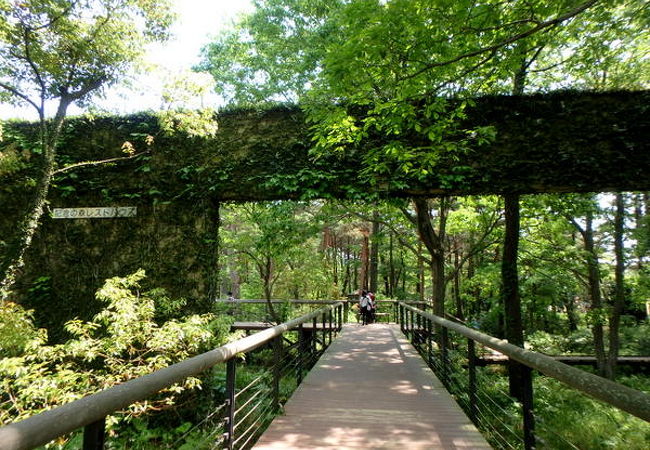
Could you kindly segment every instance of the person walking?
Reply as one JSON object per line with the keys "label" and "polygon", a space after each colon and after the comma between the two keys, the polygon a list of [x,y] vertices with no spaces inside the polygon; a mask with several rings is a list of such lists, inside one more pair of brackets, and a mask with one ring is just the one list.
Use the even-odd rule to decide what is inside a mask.
{"label": "person walking", "polygon": [[359,302],[359,307],[362,320],[362,325],[367,325],[371,321],[372,302],[366,291],[362,289],[361,296]]}

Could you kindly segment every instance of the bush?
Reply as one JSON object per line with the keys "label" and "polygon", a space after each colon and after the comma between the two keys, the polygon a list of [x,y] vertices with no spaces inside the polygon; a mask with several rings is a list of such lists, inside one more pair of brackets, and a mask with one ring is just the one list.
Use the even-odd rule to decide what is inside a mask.
{"label": "bush", "polygon": [[[156,321],[156,304],[151,294],[139,292],[139,283],[145,275],[143,270],[126,277],[109,279],[97,293],[97,298],[106,304],[105,308],[90,321],[73,320],[64,325],[73,338],[62,344],[46,346],[43,333],[33,327],[30,314],[15,305],[5,304],[0,313],[0,332],[4,359],[0,360],[0,422],[4,424],[21,419],[159,369],[223,344],[228,337],[229,319],[216,317],[212,314],[193,315],[180,319],[171,319],[159,325]],[[200,379],[188,378],[182,384],[170,387],[146,402],[132,405],[120,416],[127,420],[153,409],[169,408],[184,391],[200,386]],[[115,416],[106,421],[111,428],[118,420]]]}
{"label": "bush", "polygon": [[34,327],[33,322],[32,311],[26,311],[21,306],[11,302],[0,303],[0,358],[13,357],[22,354],[27,348],[42,345],[47,339],[47,334],[45,329],[38,330]]}

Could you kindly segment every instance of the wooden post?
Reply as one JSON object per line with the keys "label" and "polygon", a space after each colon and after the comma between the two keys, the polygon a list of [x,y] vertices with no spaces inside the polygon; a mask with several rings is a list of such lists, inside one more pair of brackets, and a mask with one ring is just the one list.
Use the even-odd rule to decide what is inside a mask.
{"label": "wooden post", "polygon": [[105,418],[103,418],[96,422],[90,424],[84,427],[83,438],[83,450],[103,450],[105,442]]}
{"label": "wooden post", "polygon": [[328,312],[328,320],[329,324],[328,329],[328,335],[329,341],[328,346],[331,345],[332,339],[332,332],[334,324],[333,316],[333,312],[331,308]]}
{"label": "wooden post", "polygon": [[317,319],[315,316],[312,321],[312,327],[313,325],[312,332],[312,363],[315,358],[317,353]]}
{"label": "wooden post", "polygon": [[306,371],[305,362],[305,358],[308,351],[306,348],[305,330],[304,332],[303,324],[300,324],[298,328],[298,361],[296,383],[298,385],[302,382],[303,376],[303,372]]}
{"label": "wooden post", "polygon": [[282,360],[282,336],[279,336],[273,339],[273,351],[274,355],[273,376],[273,394],[273,405],[276,410],[279,410],[280,406],[280,389],[281,369],[280,365]]}
{"label": "wooden post", "polygon": [[426,322],[427,326],[427,363],[432,369],[434,364],[433,355],[433,343],[432,345],[433,339],[433,324],[431,320],[427,318]]}
{"label": "wooden post", "polygon": [[522,411],[524,427],[524,444],[526,450],[531,450],[535,448],[535,440],[534,427],[535,429],[533,410],[533,396],[532,371],[530,367],[518,363],[520,366],[520,371],[523,383],[522,390],[523,395],[522,402]]}
{"label": "wooden post", "polygon": [[468,361],[469,391],[469,417],[475,424],[477,420],[476,388],[476,365],[475,342],[469,338],[467,340]]}

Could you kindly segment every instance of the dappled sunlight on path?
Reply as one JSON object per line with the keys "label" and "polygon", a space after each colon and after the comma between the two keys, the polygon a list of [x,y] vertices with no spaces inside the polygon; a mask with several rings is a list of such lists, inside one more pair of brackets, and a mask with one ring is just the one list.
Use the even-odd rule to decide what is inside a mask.
{"label": "dappled sunlight on path", "polygon": [[401,333],[397,325],[374,324],[366,326],[348,324],[294,394],[285,406],[285,414],[276,418],[270,427],[257,443],[255,449],[330,449],[361,448],[398,449],[452,449],[491,448],[482,437]]}

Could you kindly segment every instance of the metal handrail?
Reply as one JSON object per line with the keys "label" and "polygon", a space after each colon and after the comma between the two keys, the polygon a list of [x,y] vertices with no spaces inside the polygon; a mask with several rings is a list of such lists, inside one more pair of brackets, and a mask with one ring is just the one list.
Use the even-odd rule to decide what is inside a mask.
{"label": "metal handrail", "polygon": [[275,304],[282,304],[286,303],[291,304],[314,305],[328,305],[340,302],[344,302],[347,300],[303,300],[293,299],[285,300],[275,299],[270,301],[262,299],[236,299],[232,300],[224,299],[217,299],[213,302],[223,304],[266,304],[270,303]]}
{"label": "metal handrail", "polygon": [[493,337],[462,325],[407,305],[402,302],[402,307],[426,318],[441,326],[447,328],[497,351],[522,364],[558,380],[575,389],[647,421],[650,421],[650,395],[598,376],[575,368],[563,363],[556,361],[551,357],[513,345],[504,340]]}
{"label": "metal handrail", "polygon": [[232,359],[235,355],[253,350],[301,324],[312,320],[324,313],[334,309],[343,303],[338,302],[324,307],[292,320],[262,331],[154,372],[134,379],[26,419],[0,428],[0,449],[7,450],[30,449],[47,443],[60,436],[101,420],[108,415],[139,401],[143,401],[158,392],[189,377],[202,372],[218,364]]}

